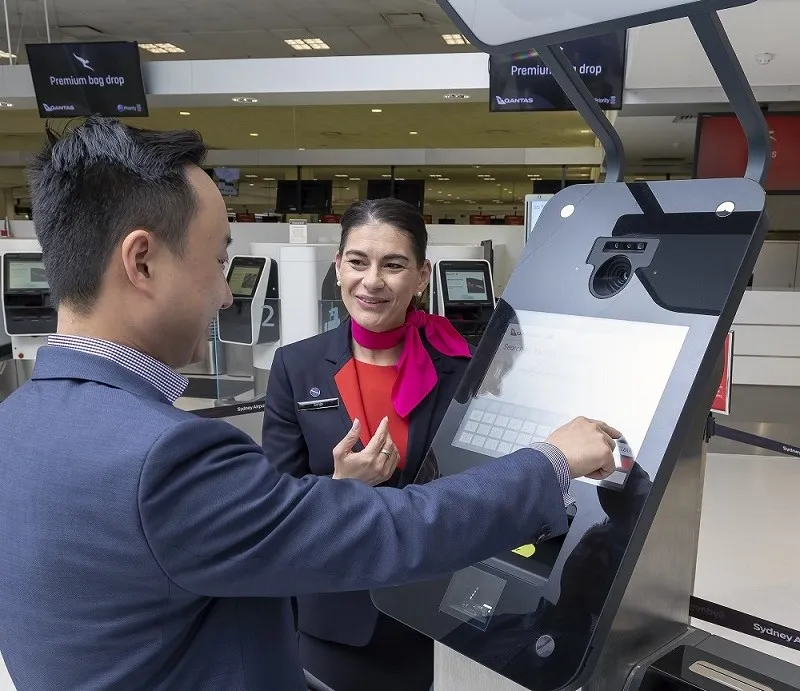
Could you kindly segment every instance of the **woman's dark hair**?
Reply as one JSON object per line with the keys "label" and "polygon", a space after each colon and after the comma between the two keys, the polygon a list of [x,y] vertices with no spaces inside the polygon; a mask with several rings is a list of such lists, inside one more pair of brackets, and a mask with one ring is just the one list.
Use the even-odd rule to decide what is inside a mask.
{"label": "woman's dark hair", "polygon": [[417,209],[406,202],[393,198],[384,198],[372,200],[365,200],[354,203],[346,210],[341,219],[341,239],[338,252],[343,252],[350,232],[355,228],[365,225],[383,223],[393,227],[408,234],[411,240],[414,256],[418,264],[422,265],[425,261],[428,235],[424,219]]}

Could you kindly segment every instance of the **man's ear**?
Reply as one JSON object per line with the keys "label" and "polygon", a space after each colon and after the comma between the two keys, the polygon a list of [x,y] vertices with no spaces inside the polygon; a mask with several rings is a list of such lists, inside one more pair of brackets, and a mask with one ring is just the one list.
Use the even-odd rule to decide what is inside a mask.
{"label": "man's ear", "polygon": [[136,289],[150,292],[152,282],[154,250],[153,238],[147,230],[137,229],[128,234],[124,239],[119,250],[121,256],[124,272],[130,284]]}

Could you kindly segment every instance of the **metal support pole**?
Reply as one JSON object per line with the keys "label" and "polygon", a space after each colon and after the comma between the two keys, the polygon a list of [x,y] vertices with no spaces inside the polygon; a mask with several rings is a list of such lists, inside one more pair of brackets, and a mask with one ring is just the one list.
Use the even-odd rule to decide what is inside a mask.
{"label": "metal support pole", "polygon": [[605,182],[620,182],[624,180],[625,166],[625,156],[623,144],[617,132],[595,100],[588,88],[564,54],[563,50],[557,46],[534,46],[543,62],[549,69],[571,102],[586,121],[603,146],[606,156],[606,173]]}
{"label": "metal support pole", "polygon": [[10,29],[10,25],[8,11],[7,0],[3,0],[3,6],[4,10],[5,20],[7,39],[7,45],[9,65],[13,65],[12,50]]}
{"label": "metal support pole", "polygon": [[51,44],[51,36],[49,23],[48,8],[47,0],[43,0],[45,22],[47,38],[47,42]]}
{"label": "metal support pole", "polygon": [[393,164],[390,168],[390,194],[389,196],[393,198],[395,195],[395,191],[396,187],[395,182],[395,167]]}
{"label": "metal support pole", "polygon": [[302,183],[302,166],[298,165],[296,167],[296,185],[295,189],[296,199],[296,206],[298,214],[302,213],[302,193],[301,189]]}
{"label": "metal support pole", "polygon": [[766,178],[771,162],[771,144],[769,128],[744,72],[717,13],[690,16],[690,20],[728,99],[744,130],[748,148],[748,161],[744,177],[751,179],[762,185]]}

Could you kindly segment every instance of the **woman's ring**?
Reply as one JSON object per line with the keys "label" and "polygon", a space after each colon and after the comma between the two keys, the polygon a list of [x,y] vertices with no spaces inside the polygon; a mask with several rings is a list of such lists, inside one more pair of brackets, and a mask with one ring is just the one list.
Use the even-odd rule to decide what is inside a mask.
{"label": "woman's ring", "polygon": [[385,449],[383,449],[379,452],[383,454],[384,454],[389,458],[391,458],[391,452],[390,452]]}

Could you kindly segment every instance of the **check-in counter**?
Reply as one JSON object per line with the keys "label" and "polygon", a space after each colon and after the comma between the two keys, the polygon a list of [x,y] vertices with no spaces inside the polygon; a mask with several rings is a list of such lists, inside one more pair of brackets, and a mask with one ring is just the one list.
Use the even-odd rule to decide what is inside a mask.
{"label": "check-in counter", "polygon": [[800,291],[774,291],[752,290],[746,292],[734,320],[734,359],[732,373],[734,384],[762,386],[800,386]]}

